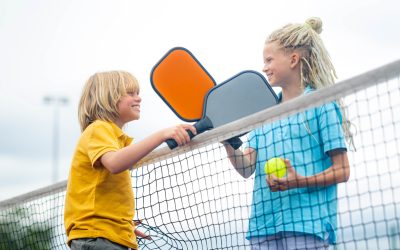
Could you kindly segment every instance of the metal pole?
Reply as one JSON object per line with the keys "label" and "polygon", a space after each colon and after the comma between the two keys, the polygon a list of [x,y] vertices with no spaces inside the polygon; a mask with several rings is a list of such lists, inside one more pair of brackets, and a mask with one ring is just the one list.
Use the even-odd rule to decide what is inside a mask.
{"label": "metal pole", "polygon": [[68,103],[68,99],[65,97],[57,96],[45,96],[44,99],[45,104],[53,105],[54,106],[53,111],[53,130],[52,151],[52,182],[55,183],[58,179],[58,168],[59,154],[58,150],[59,146],[59,109],[61,105],[65,105]]}
{"label": "metal pole", "polygon": [[54,106],[54,112],[53,131],[53,167],[52,182],[54,183],[57,181],[58,177],[58,148],[59,142],[58,144],[59,130],[59,121],[58,123],[59,117],[59,108],[58,101],[56,101],[56,103]]}

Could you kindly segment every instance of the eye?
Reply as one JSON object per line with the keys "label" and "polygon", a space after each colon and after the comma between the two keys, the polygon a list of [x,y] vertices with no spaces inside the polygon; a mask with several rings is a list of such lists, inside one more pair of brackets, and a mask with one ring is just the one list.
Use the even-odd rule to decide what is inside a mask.
{"label": "eye", "polygon": [[272,58],[270,57],[266,58],[264,58],[264,64],[267,64],[271,62]]}
{"label": "eye", "polygon": [[127,95],[128,95],[132,97],[138,96],[139,95],[139,91],[136,92],[132,91],[127,91]]}

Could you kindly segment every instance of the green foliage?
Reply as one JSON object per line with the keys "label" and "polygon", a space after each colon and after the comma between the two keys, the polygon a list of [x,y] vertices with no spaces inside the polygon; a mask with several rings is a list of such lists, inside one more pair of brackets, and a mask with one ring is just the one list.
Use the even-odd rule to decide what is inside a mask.
{"label": "green foliage", "polygon": [[0,250],[15,250],[19,249],[42,250],[51,249],[52,227],[47,223],[39,220],[28,213],[27,208],[18,208],[7,212],[3,211],[0,214]]}

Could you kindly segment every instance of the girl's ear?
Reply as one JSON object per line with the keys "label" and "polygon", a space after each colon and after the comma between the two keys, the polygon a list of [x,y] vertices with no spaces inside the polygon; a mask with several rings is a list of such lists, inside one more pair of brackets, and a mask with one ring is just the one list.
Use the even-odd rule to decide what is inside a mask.
{"label": "girl's ear", "polygon": [[291,68],[295,68],[299,63],[300,61],[300,57],[299,53],[295,52],[294,51],[291,55],[290,60],[290,64]]}

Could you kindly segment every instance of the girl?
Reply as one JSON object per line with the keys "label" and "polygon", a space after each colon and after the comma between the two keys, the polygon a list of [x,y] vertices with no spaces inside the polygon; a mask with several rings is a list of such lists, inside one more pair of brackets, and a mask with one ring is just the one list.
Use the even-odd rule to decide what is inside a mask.
{"label": "girl", "polygon": [[[224,144],[231,162],[237,171],[246,178],[255,173],[255,179],[251,212],[247,237],[250,241],[253,249],[326,249],[335,241],[337,202],[336,184],[347,181],[349,177],[349,165],[344,135],[351,138],[347,125],[340,109],[340,103],[330,102],[318,107],[312,108],[252,131],[248,136],[249,140],[247,147],[242,152]],[[306,95],[320,88],[334,84],[335,70],[319,35],[322,30],[322,21],[318,18],[310,18],[303,24],[289,24],[273,32],[267,39],[263,50],[264,64],[263,71],[273,87],[279,87],[283,90],[279,95],[280,102],[285,102],[302,95]],[[284,158],[287,170],[287,175],[279,179],[273,175],[265,176],[264,167],[267,160],[275,157]]]}
{"label": "girl", "polygon": [[131,144],[132,140],[121,130],[126,123],[140,118],[140,107],[141,101],[138,81],[129,73],[121,71],[97,73],[90,77],[85,86],[80,100],[78,114],[82,132],[72,162],[68,180],[65,205],[64,222],[68,239],[68,243],[72,249],[138,249],[135,232],[140,236],[146,236],[136,231],[133,220],[135,208],[129,169],[141,159],[167,139],[173,139],[180,145],[186,144],[190,139],[186,129],[196,133],[195,128],[191,125],[181,125],[161,130],[153,134],[136,144]]}

